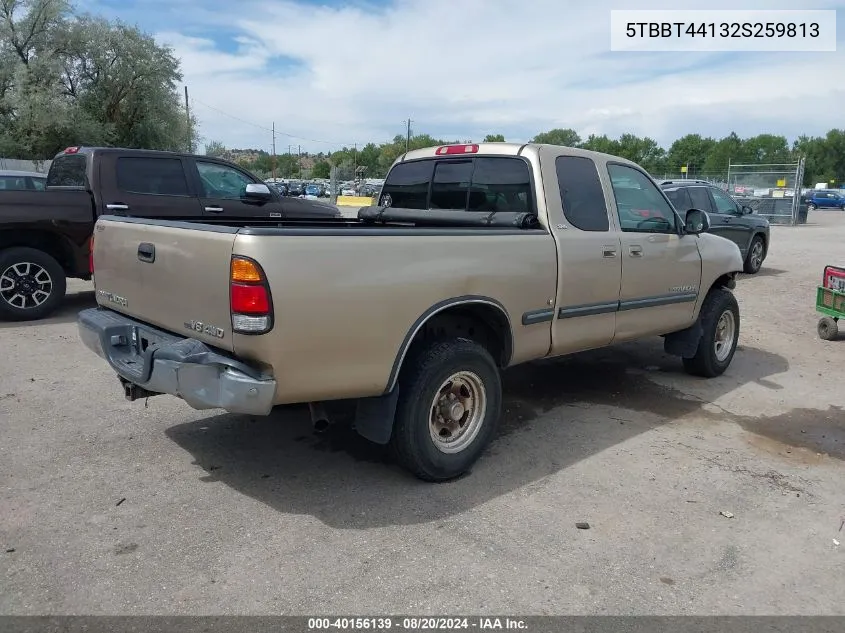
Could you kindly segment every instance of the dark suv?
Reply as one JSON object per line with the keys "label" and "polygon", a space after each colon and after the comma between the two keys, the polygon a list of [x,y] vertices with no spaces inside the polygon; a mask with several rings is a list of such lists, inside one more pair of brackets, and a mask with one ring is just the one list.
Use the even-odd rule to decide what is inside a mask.
{"label": "dark suv", "polygon": [[722,189],[705,181],[695,180],[662,181],[660,186],[683,218],[690,208],[706,211],[710,217],[711,233],[727,238],[737,244],[744,258],[744,272],[754,274],[759,271],[768,251],[770,240],[770,228],[768,220],[755,214],[750,207],[741,205]]}

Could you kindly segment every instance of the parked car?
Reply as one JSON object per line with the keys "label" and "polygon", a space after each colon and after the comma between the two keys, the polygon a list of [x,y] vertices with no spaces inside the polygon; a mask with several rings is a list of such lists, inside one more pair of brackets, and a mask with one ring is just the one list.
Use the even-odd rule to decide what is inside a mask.
{"label": "parked car", "polygon": [[304,185],[300,182],[294,181],[288,182],[288,196],[297,196],[304,195]]}
{"label": "parked car", "polygon": [[28,171],[6,170],[0,170],[0,191],[7,191],[44,190],[46,179],[46,174]]}
{"label": "parked car", "polygon": [[[315,424],[325,421],[325,400],[357,400],[355,431],[371,441],[391,444],[400,464],[425,481],[447,480],[467,472],[492,438],[502,410],[501,370],[509,366],[651,336],[663,336],[666,352],[683,358],[683,366],[691,375],[720,376],[732,362],[739,332],[739,309],[731,290],[744,263],[736,244],[708,233],[708,214],[695,209],[680,217],[658,186],[638,164],[602,154],[552,145],[494,143],[422,149],[404,154],[389,170],[379,206],[359,209],[359,224],[338,220],[309,228],[251,227],[246,222],[212,226],[103,216],[97,222],[94,262],[97,307],[79,313],[82,341],[112,365],[129,400],[161,394],[176,394],[195,409],[218,408],[253,415],[267,415],[276,404],[309,403]],[[155,259],[137,257],[140,245],[157,254]],[[649,209],[647,217],[637,216],[634,209]]]}
{"label": "parked car", "polygon": [[744,273],[755,274],[760,270],[768,252],[770,241],[770,226],[767,219],[755,214],[750,207],[742,205],[721,189],[705,181],[695,180],[662,181],[661,187],[677,210],[682,214],[693,208],[707,212],[710,217],[710,227],[709,232],[726,238],[737,244],[744,259]]}
{"label": "parked car", "polygon": [[91,239],[96,218],[103,213],[215,224],[244,221],[273,221],[340,217],[339,210],[324,203],[284,198],[249,172],[227,161],[208,157],[145,150],[72,147],[55,156],[47,176],[46,190],[0,191],[0,320],[30,320],[46,317],[59,306],[65,294],[67,277],[90,279],[89,256]]}
{"label": "parked car", "polygon": [[837,191],[829,190],[811,190],[806,197],[808,210],[812,211],[818,208],[837,208],[845,210],[845,197]]}
{"label": "parked car", "polygon": [[321,186],[317,184],[312,183],[305,186],[304,190],[304,194],[308,196],[319,197],[323,196],[323,190]]}

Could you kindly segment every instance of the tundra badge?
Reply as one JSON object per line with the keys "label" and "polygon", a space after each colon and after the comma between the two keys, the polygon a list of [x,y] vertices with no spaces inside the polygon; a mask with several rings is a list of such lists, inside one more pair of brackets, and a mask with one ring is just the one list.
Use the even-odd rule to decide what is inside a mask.
{"label": "tundra badge", "polygon": [[186,329],[201,333],[217,338],[223,338],[225,333],[223,329],[215,326],[203,323],[203,322],[192,320],[184,322],[184,326]]}

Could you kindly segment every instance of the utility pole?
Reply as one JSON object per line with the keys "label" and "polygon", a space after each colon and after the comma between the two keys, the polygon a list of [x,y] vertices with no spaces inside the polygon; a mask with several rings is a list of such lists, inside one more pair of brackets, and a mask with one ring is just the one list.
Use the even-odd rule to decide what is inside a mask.
{"label": "utility pole", "polygon": [[275,135],[275,124],[273,121],[272,128],[272,177],[275,184],[276,178],[276,158]]}
{"label": "utility pole", "polygon": [[407,126],[406,141],[406,149],[405,147],[406,154],[409,150],[411,134],[411,128],[412,120],[409,118],[406,122]]}
{"label": "utility pole", "polygon": [[188,88],[185,84],[184,90],[185,98],[186,118],[187,128],[186,126],[187,139],[187,143],[188,153],[192,153],[191,121],[189,105]]}
{"label": "utility pole", "polygon": [[301,145],[298,145],[298,153],[299,175],[300,180],[302,177],[302,160]]}

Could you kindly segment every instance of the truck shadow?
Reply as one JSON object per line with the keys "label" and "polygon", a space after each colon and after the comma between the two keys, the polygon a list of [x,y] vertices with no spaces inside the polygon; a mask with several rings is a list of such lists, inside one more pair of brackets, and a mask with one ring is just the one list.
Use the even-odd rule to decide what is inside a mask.
{"label": "truck shadow", "polygon": [[0,322],[0,330],[4,329],[8,329],[56,324],[71,323],[76,321],[78,313],[85,309],[96,306],[95,294],[93,290],[84,290],[67,293],[60,307],[50,316],[44,319],[29,321],[22,321]]}
{"label": "truck shadow", "polygon": [[[444,519],[545,478],[595,454],[693,412],[725,420],[730,414],[715,416],[701,408],[707,403],[751,381],[773,390],[781,388],[773,378],[790,367],[784,358],[755,348],[740,349],[728,374],[708,382],[683,375],[679,360],[663,354],[660,342],[646,341],[518,367],[505,373],[505,411],[498,435],[471,475],[443,485],[422,483],[389,462],[386,450],[362,439],[346,424],[337,424],[321,436],[313,434],[306,406],[282,407],[266,418],[224,414],[168,428],[167,436],[195,457],[195,462],[208,473],[202,480],[220,482],[283,513],[311,515],[331,527],[355,529],[422,523]],[[694,390],[706,388],[706,401],[658,384],[648,376],[655,373]],[[765,419],[736,420],[753,432],[765,434],[768,425]],[[790,425],[776,425],[779,434]],[[845,426],[841,445],[845,448]]]}

